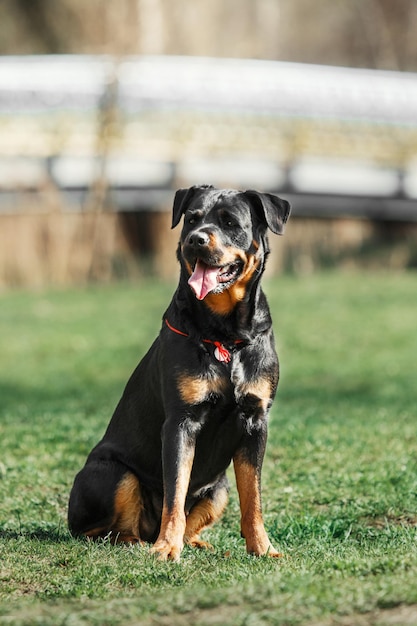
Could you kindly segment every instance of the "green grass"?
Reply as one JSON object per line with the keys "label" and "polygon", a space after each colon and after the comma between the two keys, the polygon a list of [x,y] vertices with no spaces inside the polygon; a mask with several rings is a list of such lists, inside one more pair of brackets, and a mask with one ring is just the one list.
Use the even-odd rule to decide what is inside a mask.
{"label": "green grass", "polygon": [[380,274],[323,273],[304,278],[285,276],[266,283],[283,371],[279,391],[272,413],[263,478],[265,521],[272,540],[287,555],[281,561],[247,556],[239,532],[239,513],[235,487],[223,520],[206,534],[215,552],[184,550],[181,563],[157,563],[146,548],[113,546],[104,541],[96,544],[71,539],[66,527],[66,506],[72,479],[102,434],[129,374],[156,334],[173,287],[149,282],[46,293],[13,292],[0,295],[0,624],[76,625],[81,624],[226,624],[254,626],[260,624],[357,624],[384,624],[401,614],[400,605],[417,605],[417,393],[416,378],[417,330],[417,274]]}

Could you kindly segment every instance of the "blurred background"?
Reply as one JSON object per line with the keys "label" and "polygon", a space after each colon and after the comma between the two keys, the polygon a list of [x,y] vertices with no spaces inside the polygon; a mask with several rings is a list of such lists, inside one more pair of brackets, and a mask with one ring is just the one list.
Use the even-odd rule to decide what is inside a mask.
{"label": "blurred background", "polygon": [[170,230],[170,212],[175,189],[201,183],[244,189],[253,188],[282,195],[293,204],[293,213],[284,238],[271,237],[270,276],[285,270],[304,274],[328,266],[403,269],[417,266],[417,2],[413,0],[141,0],[1,0],[0,13],[0,287],[84,283],[153,274],[169,280],[178,274],[174,256],[179,232]]}

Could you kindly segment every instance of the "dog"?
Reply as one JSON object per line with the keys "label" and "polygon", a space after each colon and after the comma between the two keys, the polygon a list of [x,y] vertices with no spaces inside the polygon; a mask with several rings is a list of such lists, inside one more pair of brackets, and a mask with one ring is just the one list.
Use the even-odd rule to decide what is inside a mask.
{"label": "dog", "polygon": [[179,560],[184,544],[196,547],[212,547],[200,539],[200,532],[219,519],[227,504],[229,491],[226,470],[233,460],[241,513],[241,535],[245,539],[247,552],[254,555],[282,556],[271,544],[264,526],[261,507],[261,471],[266,444],[268,414],[278,386],[279,369],[269,308],[260,283],[269,251],[267,229],[281,236],[290,213],[290,203],[274,195],[252,191],[221,190],[208,185],[177,190],[173,204],[172,229],[184,218],[177,254],[180,265],[179,283],[163,319],[159,335],[130,378],[102,439],[90,453],[84,467],[75,478],[70,496],[68,514],[69,529],[73,535],[94,538],[110,537],[111,542],[154,543],[151,550],[161,560]]}

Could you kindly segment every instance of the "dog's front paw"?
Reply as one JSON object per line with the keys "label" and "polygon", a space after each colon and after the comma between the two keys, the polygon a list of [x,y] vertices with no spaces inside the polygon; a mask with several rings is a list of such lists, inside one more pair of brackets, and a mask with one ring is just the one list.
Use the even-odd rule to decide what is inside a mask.
{"label": "dog's front paw", "polygon": [[275,558],[282,558],[284,555],[276,550],[270,543],[268,547],[264,545],[258,545],[249,546],[248,544],[247,549],[248,553],[254,556],[263,556]]}
{"label": "dog's front paw", "polygon": [[180,559],[180,556],[183,546],[182,544],[178,545],[163,539],[161,541],[159,538],[150,551],[151,553],[156,555],[159,561],[164,561],[171,560],[177,563]]}
{"label": "dog's front paw", "polygon": [[245,537],[246,539],[246,545],[247,553],[256,556],[265,556],[275,558],[280,558],[284,556],[284,555],[274,548],[267,535],[264,529],[262,532],[253,534]]}
{"label": "dog's front paw", "polygon": [[265,556],[275,558],[283,558],[284,556],[284,554],[280,552],[278,552],[271,544],[270,546],[265,555]]}
{"label": "dog's front paw", "polygon": [[185,543],[189,546],[193,548],[202,549],[212,551],[214,551],[214,547],[209,543],[200,539],[199,537],[194,537],[188,540],[185,540]]}

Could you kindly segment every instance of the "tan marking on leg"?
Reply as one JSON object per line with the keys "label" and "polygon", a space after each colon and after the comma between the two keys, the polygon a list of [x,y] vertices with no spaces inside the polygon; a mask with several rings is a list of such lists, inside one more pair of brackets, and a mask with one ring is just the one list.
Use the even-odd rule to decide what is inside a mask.
{"label": "tan marking on leg", "polygon": [[82,535],[89,539],[96,540],[94,539],[103,538],[110,533],[107,526],[103,527],[100,527],[94,528],[82,533]]}
{"label": "tan marking on leg", "polygon": [[263,555],[267,555],[273,557],[280,557],[282,556],[272,545],[265,530],[262,515],[261,505],[260,482],[259,474],[256,468],[238,456],[234,460],[234,466],[240,503],[241,515],[241,526],[242,534],[246,541],[246,546],[247,552],[258,556]]}
{"label": "tan marking on leg", "polygon": [[111,544],[124,543],[135,543],[140,542],[139,531],[139,520],[142,507],[142,502],[139,481],[134,475],[129,472],[123,476],[117,487],[114,497],[114,512],[112,520],[108,525],[96,527],[83,533],[84,536],[92,540],[109,537]]}
{"label": "tan marking on leg", "polygon": [[171,511],[168,507],[164,497],[160,532],[157,540],[150,552],[157,554],[159,560],[168,560],[179,561],[180,555],[183,548],[183,541],[186,524],[185,507],[185,501],[189,486],[191,472],[194,456],[194,449],[188,451],[187,457],[181,459],[181,465],[179,469],[176,485],[176,493],[174,502]]}
{"label": "tan marking on leg", "polygon": [[132,473],[126,473],[118,485],[116,490],[114,504],[114,516],[111,525],[112,538],[115,543],[135,543],[140,541],[139,534],[139,522],[140,516],[143,506],[138,479]]}
{"label": "tan marking on leg", "polygon": [[222,514],[227,504],[228,498],[228,494],[226,489],[221,489],[213,500],[206,498],[197,503],[191,510],[187,517],[184,538],[184,542],[194,547],[203,548],[211,548],[210,544],[200,540],[199,535],[203,530],[218,520]]}

